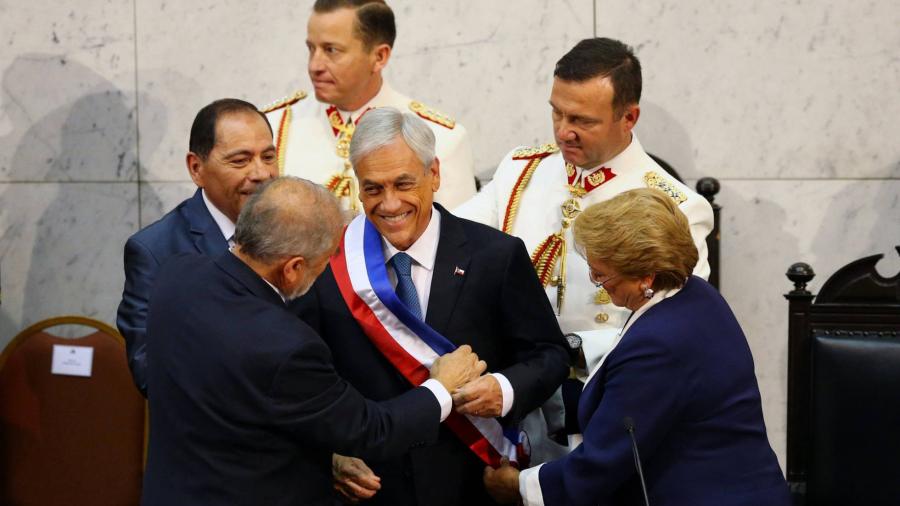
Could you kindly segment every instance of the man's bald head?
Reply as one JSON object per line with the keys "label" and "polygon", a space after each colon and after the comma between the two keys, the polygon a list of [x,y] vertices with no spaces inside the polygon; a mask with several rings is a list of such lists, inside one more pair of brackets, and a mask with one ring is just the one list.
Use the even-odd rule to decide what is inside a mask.
{"label": "man's bald head", "polygon": [[234,238],[242,253],[259,262],[270,264],[288,257],[302,257],[311,262],[332,253],[331,249],[343,225],[342,214],[337,200],[324,188],[304,179],[288,176],[284,176],[269,181],[248,200],[239,215]]}

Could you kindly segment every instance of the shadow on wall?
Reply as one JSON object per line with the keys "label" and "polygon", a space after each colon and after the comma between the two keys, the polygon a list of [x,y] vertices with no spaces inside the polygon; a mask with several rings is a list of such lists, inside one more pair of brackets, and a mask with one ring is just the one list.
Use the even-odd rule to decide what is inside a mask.
{"label": "shadow on wall", "polygon": [[[892,277],[900,273],[900,257],[895,248],[900,245],[900,196],[900,179],[891,180],[878,185],[878,191],[871,196],[873,205],[878,211],[878,217],[869,234],[869,244],[880,245],[880,249],[866,253],[864,255],[884,254],[884,258],[876,264],[876,271],[884,277]],[[891,173],[896,177],[900,178],[900,160],[898,160],[891,169],[884,172]]]}
{"label": "shadow on wall", "polygon": [[641,112],[636,129],[637,134],[644,149],[671,164],[684,180],[695,180],[707,176],[719,178],[721,174],[714,173],[716,168],[704,167],[697,168],[695,162],[696,157],[690,135],[682,123],[667,111],[657,104],[645,100],[641,102]]}
{"label": "shadow on wall", "polygon": [[122,246],[128,234],[137,230],[136,191],[137,158],[134,98],[85,66],[58,55],[34,54],[20,56],[3,72],[1,113],[13,129],[0,137],[0,177],[9,181],[34,184],[9,184],[0,196],[0,222],[5,223],[0,258],[4,272],[4,299],[0,317],[0,343],[5,343],[22,328],[44,318],[72,312],[110,322],[122,288]]}
{"label": "shadow on wall", "polygon": [[752,351],[763,403],[763,410],[770,443],[778,456],[783,470],[785,462],[786,426],[787,312],[787,306],[782,294],[788,290],[788,281],[783,275],[789,265],[801,258],[797,237],[788,232],[787,224],[790,218],[784,207],[766,197],[766,187],[754,182],[730,184],[725,180],[719,201],[723,202],[722,231],[722,292],[738,319],[746,335]]}

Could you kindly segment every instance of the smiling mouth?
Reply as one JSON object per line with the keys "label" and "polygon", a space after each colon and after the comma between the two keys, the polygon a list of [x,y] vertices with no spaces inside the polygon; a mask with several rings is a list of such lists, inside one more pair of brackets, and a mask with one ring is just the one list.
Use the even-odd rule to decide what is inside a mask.
{"label": "smiling mouth", "polygon": [[400,223],[410,216],[412,212],[408,211],[397,215],[388,216],[384,215],[380,215],[380,218],[389,224],[395,224]]}

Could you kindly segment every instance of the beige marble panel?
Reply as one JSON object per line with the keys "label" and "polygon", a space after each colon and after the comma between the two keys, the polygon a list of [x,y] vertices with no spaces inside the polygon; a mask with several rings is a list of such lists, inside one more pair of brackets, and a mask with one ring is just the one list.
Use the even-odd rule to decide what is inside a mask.
{"label": "beige marble panel", "polygon": [[26,326],[46,318],[71,314],[93,317],[113,325],[124,282],[123,261],[123,247],[128,236],[137,230],[137,185],[132,183],[42,183],[38,184],[0,183],[0,268],[2,288],[2,304],[0,308],[0,347]]}
{"label": "beige marble panel", "polygon": [[0,119],[0,181],[126,181],[135,179],[137,170],[136,123],[134,96],[134,13],[132,0],[97,1],[67,4],[45,0],[25,2],[0,2]]}
{"label": "beige marble panel", "polygon": [[258,2],[198,0],[189,2],[137,2],[137,50],[138,54],[137,83],[139,92],[142,181],[185,181],[184,156],[187,151],[191,123],[198,110],[213,100],[226,97],[243,98],[260,106],[300,87],[306,87],[305,66],[307,55],[305,46],[306,20],[312,4],[312,0]]}
{"label": "beige marble panel", "polygon": [[387,75],[398,89],[455,117],[467,127],[472,140],[476,172],[481,178],[489,178],[502,157],[515,146],[553,141],[548,102],[555,62],[578,41],[591,36],[593,6],[591,0],[548,1],[529,0],[517,2],[394,2],[398,25],[398,39]]}
{"label": "beige marble panel", "polygon": [[689,174],[708,174],[729,178],[900,178],[900,143],[895,141],[900,128],[900,101],[896,100],[900,71],[897,49],[900,45],[900,10],[894,0],[762,2],[732,0],[710,3],[652,0],[644,2],[597,1],[597,34],[621,39],[635,46],[644,66],[643,112],[638,129],[646,146],[668,157]]}

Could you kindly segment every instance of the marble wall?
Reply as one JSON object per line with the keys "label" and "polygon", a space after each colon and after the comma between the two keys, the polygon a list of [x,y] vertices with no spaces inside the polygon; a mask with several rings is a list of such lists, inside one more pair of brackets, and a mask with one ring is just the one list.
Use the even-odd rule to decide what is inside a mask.
{"label": "marble wall", "polygon": [[[866,254],[887,253],[880,267],[889,276],[900,268],[893,246],[900,243],[900,146],[894,133],[900,130],[900,58],[900,8],[893,0],[764,2],[723,1],[714,3],[669,1],[531,0],[473,3],[460,0],[437,2],[394,0],[400,35],[386,76],[396,88],[456,117],[472,132],[478,172],[485,178],[510,147],[552,140],[547,104],[553,64],[574,42],[594,34],[619,38],[633,45],[644,66],[645,84],[638,134],[647,148],[671,162],[690,181],[709,174],[723,183],[722,288],[747,333],[755,357],[772,444],[784,459],[786,336],[785,270],[793,261],[807,261],[821,274],[810,286],[814,292],[834,268]],[[61,10],[56,1],[0,2],[0,289],[0,347],[31,322],[61,314],[85,314],[112,323],[123,282],[121,250],[127,236],[156,219],[193,191],[183,163],[190,123],[197,109],[221,96],[236,96],[262,104],[309,85],[305,73],[304,25],[312,0],[253,2],[228,0],[180,2],[121,0],[87,0]]]}

